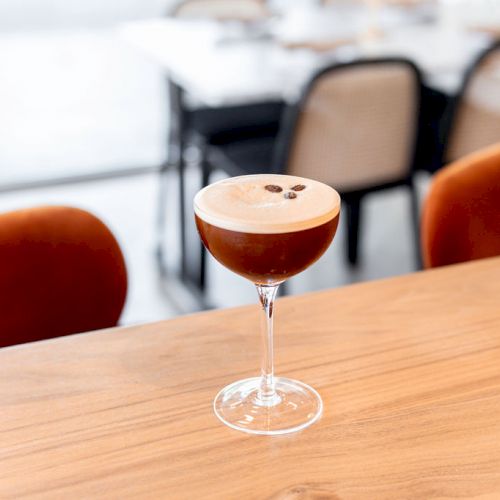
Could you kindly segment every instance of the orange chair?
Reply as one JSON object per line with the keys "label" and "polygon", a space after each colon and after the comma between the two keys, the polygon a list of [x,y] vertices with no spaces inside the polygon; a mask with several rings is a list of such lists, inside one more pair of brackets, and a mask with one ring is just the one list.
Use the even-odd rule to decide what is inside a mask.
{"label": "orange chair", "polygon": [[123,309],[127,288],[127,277],[124,259],[118,244],[111,232],[99,219],[87,212],[75,208],[55,206],[48,206],[11,212],[0,215],[0,347],[115,326]]}
{"label": "orange chair", "polygon": [[427,268],[500,255],[500,143],[467,156],[442,169],[435,177],[423,209],[422,224],[422,245],[424,264]]}

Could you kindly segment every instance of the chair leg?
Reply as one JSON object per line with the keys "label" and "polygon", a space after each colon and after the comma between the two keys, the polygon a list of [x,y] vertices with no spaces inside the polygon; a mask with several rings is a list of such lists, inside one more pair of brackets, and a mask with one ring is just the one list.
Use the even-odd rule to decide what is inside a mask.
{"label": "chair leg", "polygon": [[361,220],[361,196],[351,196],[344,198],[344,200],[346,206],[347,218],[346,216],[347,228],[346,253],[348,263],[352,266],[356,266],[358,263],[358,257],[359,235]]}
{"label": "chair leg", "polygon": [[[200,242],[200,263],[198,283],[201,292],[204,293],[206,289],[207,281],[206,277],[207,269],[207,252],[205,246]],[[203,155],[201,163],[201,172],[202,176],[201,181],[201,187],[204,187],[208,185],[210,181],[211,167],[209,163]]]}
{"label": "chair leg", "polygon": [[157,243],[156,248],[156,255],[158,267],[161,275],[166,275],[165,254],[164,238],[165,236],[166,212],[166,203],[167,177],[169,165],[165,164],[160,168],[159,177],[157,213],[157,218],[156,223],[157,227],[156,232]]}
{"label": "chair leg", "polygon": [[420,223],[419,204],[418,193],[415,185],[412,179],[409,184],[410,196],[410,201],[411,217],[412,221],[414,242],[416,266],[417,270],[422,269],[423,265],[422,264],[421,243],[420,238]]}
{"label": "chair leg", "polygon": [[187,238],[186,231],[186,223],[185,188],[186,190],[185,181],[185,165],[182,153],[179,162],[178,169],[179,191],[179,213],[180,235],[181,257],[180,275],[182,280],[187,281],[187,260],[186,249],[187,245],[186,238]]}
{"label": "chair leg", "polygon": [[204,158],[202,158],[201,169],[202,176],[201,181],[201,186],[202,188],[208,185],[210,182],[211,167],[208,161]]}

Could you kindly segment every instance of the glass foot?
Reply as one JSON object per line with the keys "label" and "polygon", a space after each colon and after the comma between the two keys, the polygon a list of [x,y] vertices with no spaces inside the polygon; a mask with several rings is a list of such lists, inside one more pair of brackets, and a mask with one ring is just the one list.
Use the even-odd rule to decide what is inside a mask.
{"label": "glass foot", "polygon": [[298,381],[279,377],[275,378],[276,396],[271,402],[264,402],[258,398],[260,383],[260,378],[256,377],[235,382],[222,389],[214,399],[214,410],[217,417],[224,423],[234,429],[253,434],[270,435],[276,435],[295,432],[303,429],[317,421],[321,415],[323,406],[319,394],[309,386]]}

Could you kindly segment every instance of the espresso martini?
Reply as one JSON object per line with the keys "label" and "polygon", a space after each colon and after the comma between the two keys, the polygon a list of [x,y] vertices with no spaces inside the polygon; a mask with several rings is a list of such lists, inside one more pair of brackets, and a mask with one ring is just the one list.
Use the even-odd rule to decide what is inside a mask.
{"label": "espresso martini", "polygon": [[328,248],[337,230],[340,208],[340,197],[334,189],[317,181],[294,176],[262,174],[230,178],[205,187],[195,196],[194,205],[196,224],[204,245],[219,262],[229,269],[253,282],[257,287],[264,318],[262,334],[263,353],[261,367],[261,376],[234,382],[220,391],[214,401],[214,411],[218,418],[228,426],[248,433],[272,435],[298,431],[315,422],[322,414],[322,400],[313,388],[299,381],[274,376],[273,359],[273,323],[274,301],[279,284],[313,264]]}
{"label": "espresso martini", "polygon": [[263,174],[237,177],[224,180],[206,187],[195,196],[194,206],[197,226],[203,242],[209,251],[221,264],[257,284],[279,283],[309,267],[325,252],[334,237],[339,220],[340,198],[336,191],[320,182],[293,176]]}

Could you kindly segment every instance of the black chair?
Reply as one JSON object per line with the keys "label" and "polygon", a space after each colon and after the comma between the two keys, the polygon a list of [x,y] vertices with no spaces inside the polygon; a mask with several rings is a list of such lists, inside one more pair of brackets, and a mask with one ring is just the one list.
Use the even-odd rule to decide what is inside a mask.
{"label": "black chair", "polygon": [[225,147],[235,142],[259,139],[265,137],[275,137],[278,131],[284,103],[278,100],[244,105],[215,108],[188,105],[183,90],[172,79],[167,80],[168,87],[170,118],[170,125],[168,141],[168,160],[161,166],[157,220],[157,259],[161,273],[166,274],[164,240],[166,219],[167,185],[167,174],[173,169],[178,172],[179,186],[179,206],[181,253],[181,278],[185,283],[194,285],[193,291],[204,290],[204,271],[198,268],[203,265],[204,259],[192,254],[192,248],[198,246],[187,244],[190,236],[188,229],[192,222],[186,217],[186,185],[185,181],[186,151],[191,147],[197,150],[198,162],[204,175],[201,181],[203,186],[206,181],[208,147]]}
{"label": "black chair", "polygon": [[208,183],[211,170],[220,169],[231,176],[266,172],[283,173],[313,178],[334,186],[342,196],[348,230],[346,254],[349,264],[356,265],[358,261],[359,234],[362,216],[362,202],[365,196],[376,191],[407,185],[411,196],[411,218],[413,223],[417,261],[420,266],[418,198],[413,182],[413,172],[416,166],[416,153],[421,117],[420,110],[422,86],[420,73],[415,65],[405,59],[382,59],[378,60],[363,60],[331,66],[322,70],[314,76],[297,104],[286,109],[279,136],[244,140],[227,145],[210,147],[203,178]]}
{"label": "black chair", "polygon": [[[202,165],[206,162],[207,146],[225,146],[237,141],[270,136],[276,136],[284,103],[279,100],[213,108],[190,102],[180,86],[172,78],[167,78],[170,118],[170,127],[168,139],[168,158],[160,170],[159,196],[157,218],[157,261],[162,275],[166,274],[164,239],[166,219],[166,193],[168,172],[174,168],[178,173],[180,199],[179,203],[181,256],[181,279],[188,285],[193,285],[192,291],[197,292],[204,289],[204,271],[198,268],[203,265],[204,260],[192,254],[191,250],[199,245],[192,245],[190,239],[193,231],[188,230],[193,226],[191,218],[186,218],[186,185],[185,181],[186,151],[194,148],[197,152],[198,163]],[[265,0],[179,0],[167,11],[166,16],[185,19],[196,18],[203,18],[223,21],[236,19],[242,22],[254,22],[266,17],[269,14]],[[202,172],[206,172],[206,168],[201,168]],[[203,177],[202,184],[207,181]]]}

